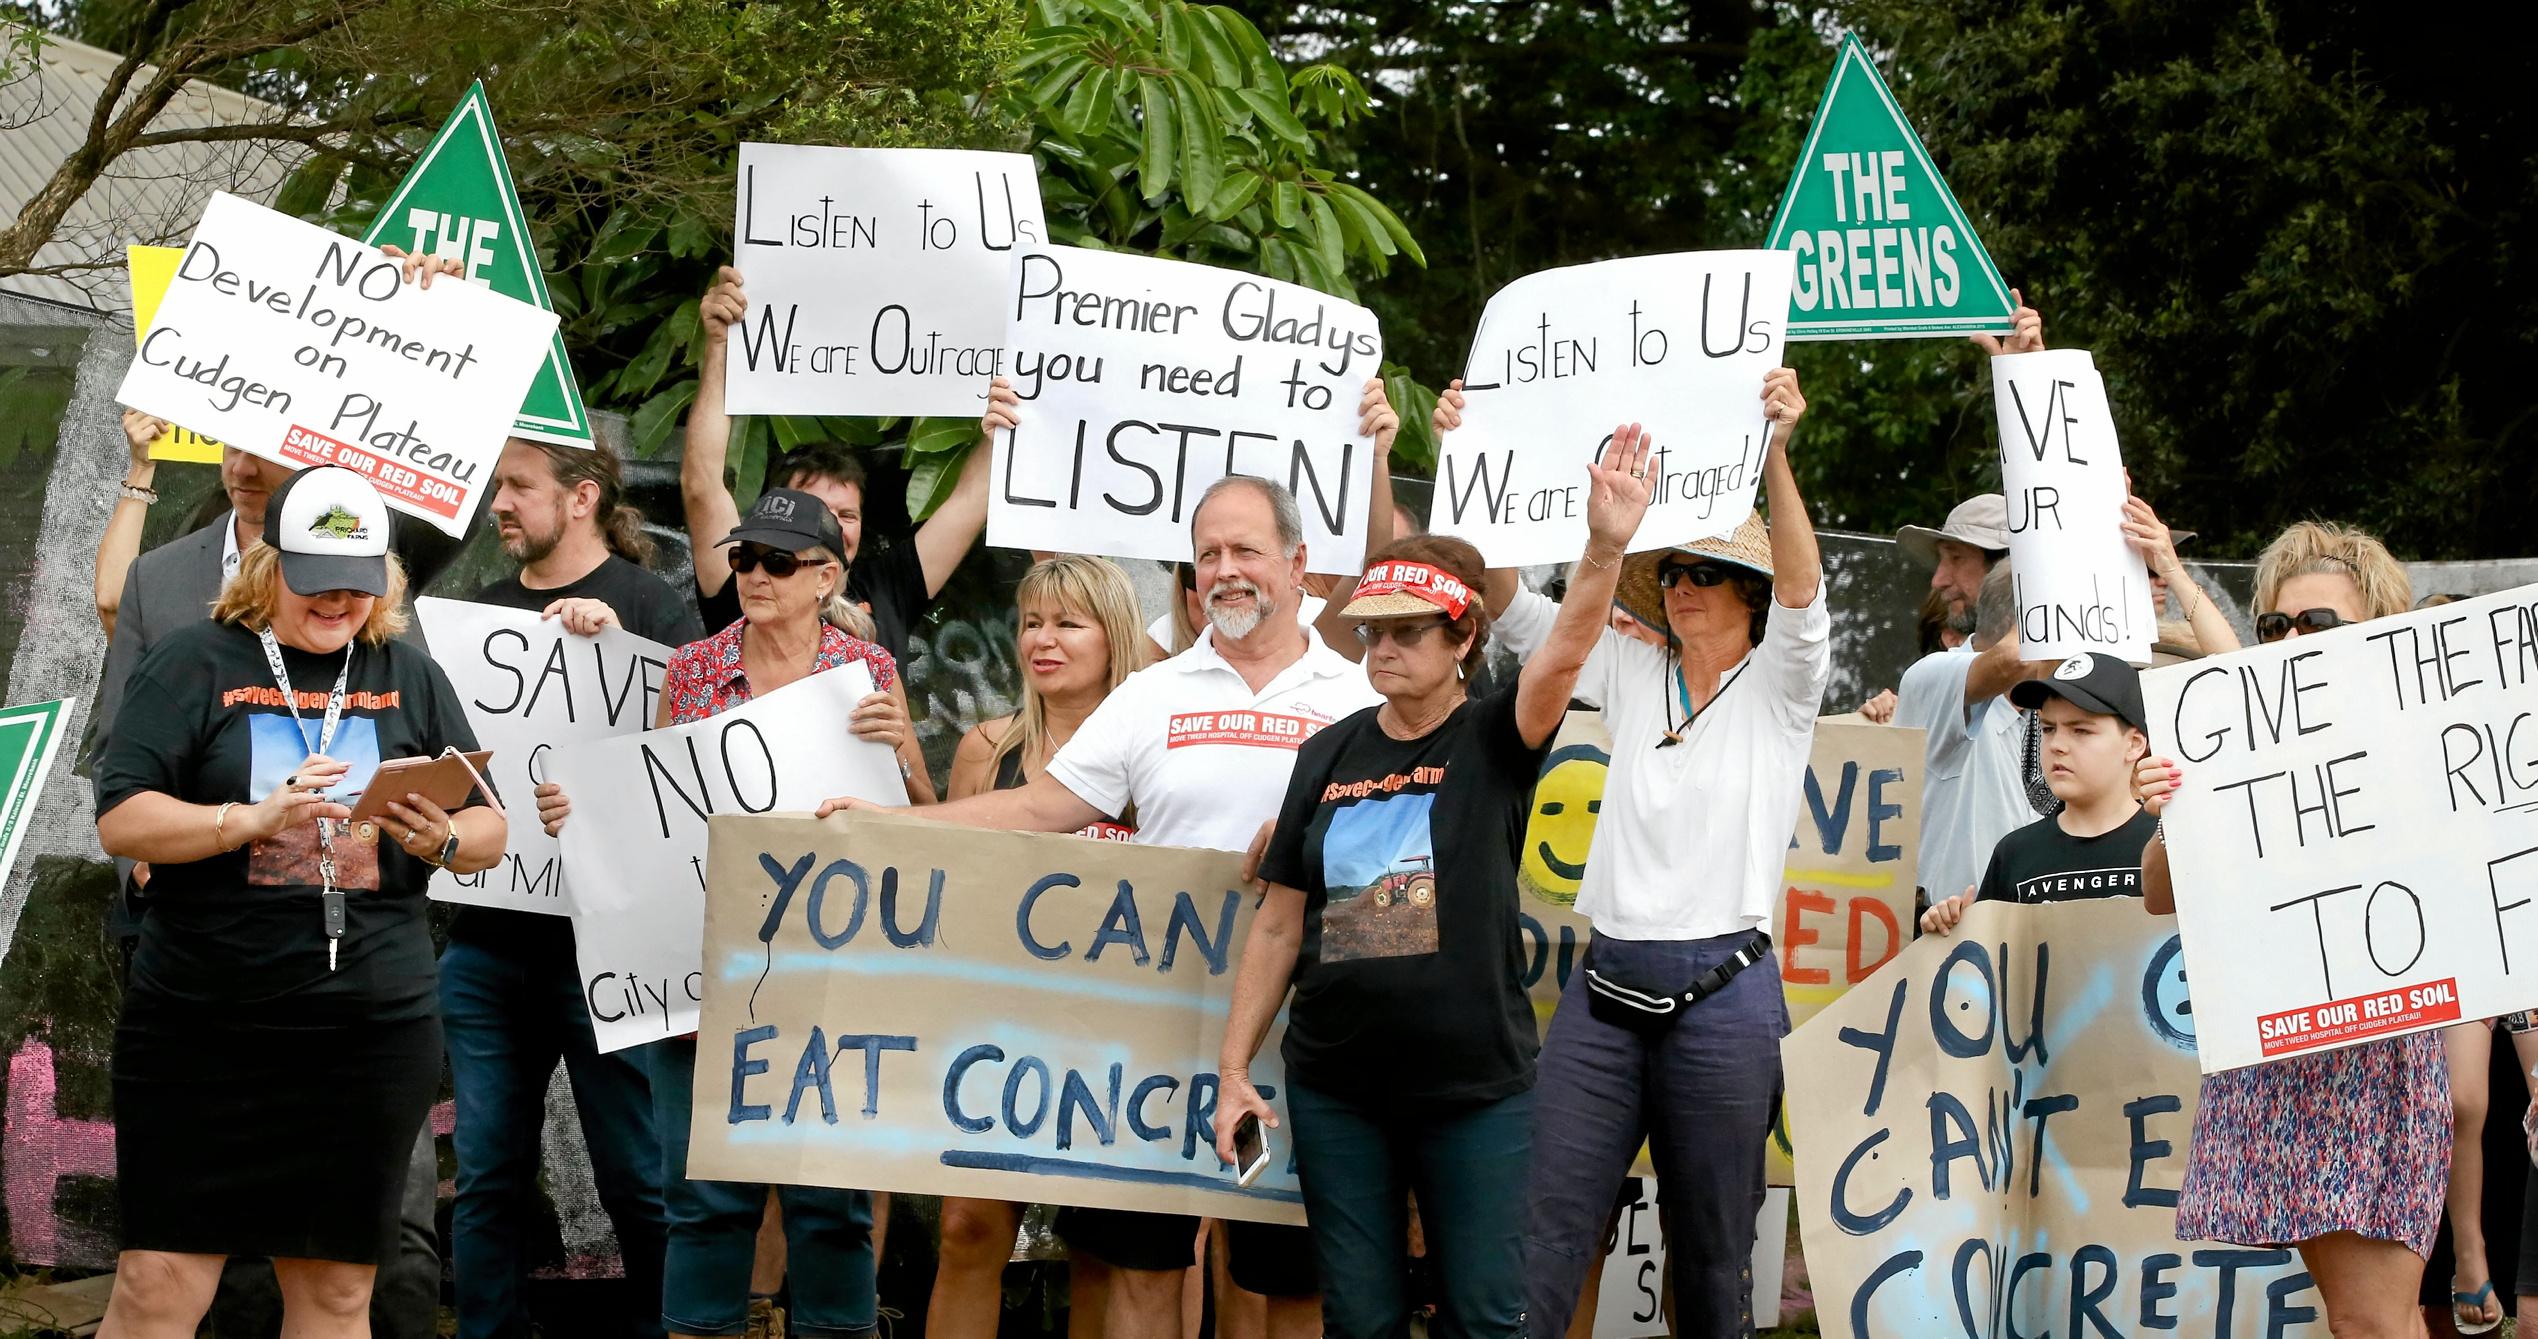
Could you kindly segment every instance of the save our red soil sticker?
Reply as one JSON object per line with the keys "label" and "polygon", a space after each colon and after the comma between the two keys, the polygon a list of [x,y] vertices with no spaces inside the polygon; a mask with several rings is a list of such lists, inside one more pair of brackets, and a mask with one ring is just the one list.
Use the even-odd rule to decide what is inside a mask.
{"label": "save our red soil sticker", "polygon": [[2328,1047],[2458,1020],[2461,1011],[2454,977],[2413,987],[2354,997],[2261,1016],[2258,1021],[2261,1051],[2266,1058]]}

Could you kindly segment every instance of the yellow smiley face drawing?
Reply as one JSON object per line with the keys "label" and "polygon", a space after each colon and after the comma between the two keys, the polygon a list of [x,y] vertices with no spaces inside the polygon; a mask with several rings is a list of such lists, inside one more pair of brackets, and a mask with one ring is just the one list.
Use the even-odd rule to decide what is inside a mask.
{"label": "yellow smiley face drawing", "polygon": [[1574,904],[1592,844],[1609,767],[1609,756],[1603,748],[1589,744],[1569,744],[1556,749],[1548,758],[1536,788],[1523,842],[1519,876],[1525,891],[1561,907]]}

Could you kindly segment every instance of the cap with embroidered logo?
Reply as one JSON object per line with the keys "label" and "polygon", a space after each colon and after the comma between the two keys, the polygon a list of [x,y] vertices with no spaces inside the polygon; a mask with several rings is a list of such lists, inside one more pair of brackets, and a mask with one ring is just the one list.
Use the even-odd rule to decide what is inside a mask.
{"label": "cap with embroidered logo", "polygon": [[2124,723],[2147,733],[2145,709],[2138,669],[2115,656],[2082,653],[2064,659],[2046,679],[2021,681],[2008,694],[2014,706],[2031,710],[2039,708],[2048,697],[2061,696],[2090,713],[2115,716]]}
{"label": "cap with embroidered logo", "polygon": [[846,556],[841,527],[833,512],[816,496],[799,490],[776,488],[763,492],[737,527],[721,541],[720,545],[750,542],[789,552],[825,547],[842,560]]}
{"label": "cap with embroidered logo", "polygon": [[302,470],[284,482],[268,503],[263,540],[278,552],[282,577],[292,591],[305,597],[340,590],[382,597],[388,590],[389,511],[375,488],[359,474],[340,466],[326,465]]}

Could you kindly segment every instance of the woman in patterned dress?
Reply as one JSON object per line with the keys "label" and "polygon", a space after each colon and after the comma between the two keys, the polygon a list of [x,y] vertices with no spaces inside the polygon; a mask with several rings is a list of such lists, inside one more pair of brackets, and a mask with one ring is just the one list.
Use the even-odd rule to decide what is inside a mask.
{"label": "woman in patterned dress", "polygon": [[[2442,1217],[2452,1144],[2452,1095],[2441,1032],[2426,1031],[2330,1051],[2298,1055],[2204,1078],[2188,1162],[2179,1195],[2176,1236],[2258,1246],[2295,1245],[2318,1288],[2337,1338],[2423,1335],[2416,1296]],[[2257,629],[2261,640],[2275,642],[2409,610],[2409,575],[2375,536],[2329,524],[2301,522],[2283,533],[2264,551],[2257,570]],[[2155,836],[2144,852],[2145,907],[2155,915],[2174,910],[2165,840]],[[2149,757],[2136,774],[2148,810],[2157,815],[2182,774],[2173,758]]]}

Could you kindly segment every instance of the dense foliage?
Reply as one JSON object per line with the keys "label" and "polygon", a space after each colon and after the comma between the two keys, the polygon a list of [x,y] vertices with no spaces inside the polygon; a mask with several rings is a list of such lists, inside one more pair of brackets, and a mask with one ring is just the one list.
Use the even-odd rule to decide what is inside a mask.
{"label": "dense foliage", "polygon": [[[2248,554],[2287,519],[2324,514],[2382,529],[2401,550],[2433,557],[2529,553],[2514,519],[2538,489],[2530,378],[2538,289],[2519,243],[2538,195],[2530,52],[2347,0],[2288,6],[2233,0],[2074,9],[2040,0],[1853,0],[1757,6],[1749,0],[1512,0],[1491,4],[1239,0],[1235,9],[1169,0],[911,0],[886,6],[714,5],[695,0],[85,0],[22,4],[22,18],[257,93],[294,118],[286,136],[320,147],[284,203],[358,227],[470,78],[485,78],[544,249],[585,388],[598,406],[632,413],[639,450],[666,444],[693,389],[694,302],[728,248],[732,148],[743,138],[1030,149],[1059,239],[1252,268],[1365,300],[1383,315],[1408,468],[1427,465],[1424,391],[1455,374],[1488,293],[1523,272],[1612,256],[1760,242],[1844,29],[1864,35],[2007,277],[2044,311],[2054,344],[2092,348],[2107,375],[2137,479],[2213,555]],[[1994,480],[1992,417],[1980,357],[1960,340],[1803,345],[1793,353],[1815,405],[1798,464],[1823,520],[1868,530],[1929,518]],[[917,505],[948,482],[967,424],[753,422],[736,458],[750,475],[771,444],[817,434],[870,442],[910,434]]]}

